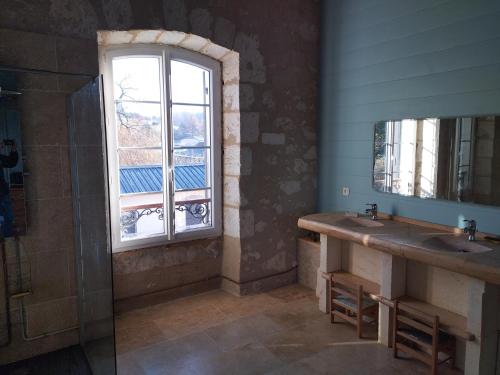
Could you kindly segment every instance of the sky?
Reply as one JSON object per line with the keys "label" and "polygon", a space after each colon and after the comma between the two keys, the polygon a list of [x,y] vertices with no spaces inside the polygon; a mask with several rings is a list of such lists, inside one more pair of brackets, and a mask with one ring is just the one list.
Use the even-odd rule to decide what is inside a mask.
{"label": "sky", "polygon": [[[132,57],[122,57],[113,59],[113,74],[115,98],[116,100],[121,92],[118,85],[120,82],[124,82],[123,86],[129,88],[127,93],[128,99],[148,101],[160,101],[160,83],[163,79],[160,60],[159,56],[136,56]],[[171,63],[171,81],[172,99],[174,103],[177,102],[195,104],[203,104],[204,99],[208,101],[208,95],[204,95],[204,91],[203,76],[208,82],[209,72],[196,66],[182,62],[173,60]],[[144,115],[149,116],[157,115],[158,111],[157,106],[140,104],[135,107]],[[197,109],[192,107],[186,107],[185,110],[189,112]]]}

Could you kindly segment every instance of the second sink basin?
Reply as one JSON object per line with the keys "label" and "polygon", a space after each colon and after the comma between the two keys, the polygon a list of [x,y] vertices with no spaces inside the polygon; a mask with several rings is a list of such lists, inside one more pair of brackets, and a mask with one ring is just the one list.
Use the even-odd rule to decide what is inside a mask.
{"label": "second sink basin", "polygon": [[449,252],[466,253],[478,253],[485,252],[493,250],[492,249],[477,242],[472,242],[463,237],[458,237],[451,235],[445,235],[441,236],[437,236],[431,237],[422,241],[422,245],[427,248],[434,250]]}
{"label": "second sink basin", "polygon": [[347,217],[342,219],[335,223],[336,225],[348,227],[364,227],[366,228],[381,227],[385,225],[379,221],[366,218],[358,217]]}

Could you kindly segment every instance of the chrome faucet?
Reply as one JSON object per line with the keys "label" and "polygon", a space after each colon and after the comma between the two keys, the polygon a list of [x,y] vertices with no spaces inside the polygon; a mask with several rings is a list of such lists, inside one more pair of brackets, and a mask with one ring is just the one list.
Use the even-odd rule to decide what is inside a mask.
{"label": "chrome faucet", "polygon": [[377,220],[378,216],[378,207],[376,203],[367,203],[366,205],[371,207],[365,210],[365,213],[370,216],[372,220]]}
{"label": "chrome faucet", "polygon": [[477,224],[475,220],[464,220],[465,224],[466,223],[468,224],[464,227],[463,232],[466,234],[468,234],[468,241],[475,241],[476,239]]}

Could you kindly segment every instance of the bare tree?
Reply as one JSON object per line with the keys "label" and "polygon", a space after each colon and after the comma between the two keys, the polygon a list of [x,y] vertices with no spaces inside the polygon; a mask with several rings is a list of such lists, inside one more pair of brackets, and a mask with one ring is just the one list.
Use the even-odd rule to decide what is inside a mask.
{"label": "bare tree", "polygon": [[135,90],[135,88],[127,85],[127,80],[131,77],[127,76],[117,83],[118,89],[119,87],[120,92],[116,101],[116,112],[118,120],[121,126],[128,128],[132,127],[131,121],[133,113],[127,113],[123,105],[123,100],[135,100],[130,94],[131,91]]}

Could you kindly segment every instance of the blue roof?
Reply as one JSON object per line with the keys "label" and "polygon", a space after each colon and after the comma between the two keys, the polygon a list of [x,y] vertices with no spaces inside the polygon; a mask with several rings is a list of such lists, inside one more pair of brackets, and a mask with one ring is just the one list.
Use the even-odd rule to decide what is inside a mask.
{"label": "blue roof", "polygon": [[[128,194],[150,192],[158,192],[162,191],[162,166],[142,166],[140,167],[124,167],[120,168],[120,190],[121,194]],[[194,189],[206,187],[205,170],[205,165],[201,164],[199,165],[180,165],[175,167],[174,173],[175,190],[190,189]]]}

